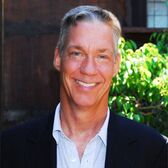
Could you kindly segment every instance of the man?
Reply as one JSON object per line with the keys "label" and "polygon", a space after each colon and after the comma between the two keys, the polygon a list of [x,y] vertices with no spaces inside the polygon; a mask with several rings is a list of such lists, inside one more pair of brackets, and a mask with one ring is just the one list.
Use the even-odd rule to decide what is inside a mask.
{"label": "man", "polygon": [[118,73],[120,62],[120,56],[117,49],[118,42],[121,32],[120,25],[116,17],[110,12],[95,6],[80,6],[69,11],[62,20],[59,40],[55,51],[54,62],[54,66],[60,73],[60,102],[57,106],[55,113],[35,121],[22,125],[1,134],[1,168],[82,168],[167,168],[167,157],[166,140],[152,129],[116,115],[109,111],[108,104],[108,95],[112,78]]}

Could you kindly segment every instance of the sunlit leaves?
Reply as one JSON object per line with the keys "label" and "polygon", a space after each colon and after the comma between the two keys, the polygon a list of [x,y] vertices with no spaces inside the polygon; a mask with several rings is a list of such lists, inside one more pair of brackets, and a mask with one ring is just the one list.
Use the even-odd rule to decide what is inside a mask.
{"label": "sunlit leaves", "polygon": [[[151,43],[145,43],[142,47],[138,48],[135,43],[131,40],[128,41],[123,38],[120,39],[119,48],[120,52],[122,56],[122,60],[119,74],[113,79],[113,84],[111,87],[109,98],[109,105],[112,111],[114,111],[121,115],[137,121],[145,123],[155,127],[161,132],[166,133],[165,129],[168,129],[168,122],[165,123],[165,117],[168,117],[168,49],[166,54],[166,49],[162,50],[158,45],[160,45],[159,40],[164,41],[168,40],[166,35],[158,36],[156,35],[154,33],[150,39],[158,42],[155,44]],[[168,43],[164,44],[167,45]]]}

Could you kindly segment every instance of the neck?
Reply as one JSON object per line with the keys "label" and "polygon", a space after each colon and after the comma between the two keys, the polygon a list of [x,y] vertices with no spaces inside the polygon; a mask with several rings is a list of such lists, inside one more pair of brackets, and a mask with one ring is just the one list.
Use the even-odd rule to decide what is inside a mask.
{"label": "neck", "polygon": [[74,135],[77,135],[87,133],[97,133],[101,127],[106,117],[107,113],[107,106],[106,106],[102,108],[76,108],[73,107],[63,108],[67,106],[64,106],[62,103],[61,106],[61,122],[62,128],[65,134],[70,137]]}

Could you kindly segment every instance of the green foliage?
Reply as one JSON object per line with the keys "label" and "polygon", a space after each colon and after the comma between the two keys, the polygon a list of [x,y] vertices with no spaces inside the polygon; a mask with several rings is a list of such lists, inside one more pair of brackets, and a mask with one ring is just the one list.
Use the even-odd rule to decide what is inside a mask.
{"label": "green foliage", "polygon": [[150,37],[149,41],[155,43],[156,44],[158,49],[161,54],[168,53],[168,30],[164,30],[166,31],[160,33],[154,32]]}
{"label": "green foliage", "polygon": [[[156,39],[156,44],[150,43],[146,43],[138,49],[136,43],[131,40],[127,41],[123,38],[120,39],[119,47],[122,58],[120,70],[119,74],[113,79],[113,84],[111,87],[109,98],[109,106],[111,110],[131,119],[150,125],[155,128],[163,134],[168,135],[168,72],[168,48],[163,47],[168,44],[166,40],[168,40],[164,33],[161,35],[152,35],[150,39]],[[166,44],[163,43],[166,41]]]}

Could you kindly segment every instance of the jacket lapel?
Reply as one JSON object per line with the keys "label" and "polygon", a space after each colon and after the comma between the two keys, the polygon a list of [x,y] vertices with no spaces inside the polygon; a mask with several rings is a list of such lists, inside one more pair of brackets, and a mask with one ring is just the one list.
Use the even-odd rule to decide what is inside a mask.
{"label": "jacket lapel", "polygon": [[107,147],[105,164],[105,168],[130,168],[134,167],[134,163],[129,156],[130,156],[129,154],[131,147],[136,141],[136,139],[132,137],[129,137],[124,129],[124,120],[120,120],[120,117],[116,115],[111,112],[110,114],[110,118],[109,123],[107,137]]}
{"label": "jacket lapel", "polygon": [[53,123],[54,118],[54,114],[51,114],[46,118],[39,120],[39,121],[36,125],[32,127],[33,129],[33,130],[30,128],[27,139],[28,148],[26,154],[26,163],[25,167],[30,168],[45,168],[47,167],[52,168],[56,168],[56,143],[52,135]]}

